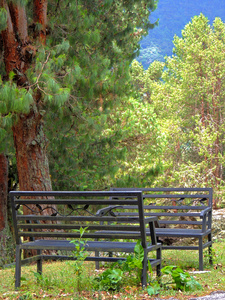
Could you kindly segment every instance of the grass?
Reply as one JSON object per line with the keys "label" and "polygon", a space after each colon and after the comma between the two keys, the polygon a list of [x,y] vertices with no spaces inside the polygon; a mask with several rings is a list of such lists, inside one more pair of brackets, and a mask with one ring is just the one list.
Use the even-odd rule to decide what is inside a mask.
{"label": "grass", "polygon": [[[74,266],[74,262],[46,262],[43,266],[43,277],[38,276],[35,265],[26,266],[22,267],[22,275],[21,288],[17,291],[14,290],[14,267],[0,270],[0,299],[17,299],[21,300],[30,299],[80,299],[131,299],[154,299],[155,297],[148,296],[146,290],[142,290],[141,286],[133,286],[127,281],[125,286],[118,292],[93,291],[93,277],[97,275],[95,269],[95,264],[91,262],[84,262],[83,272],[78,281]],[[161,290],[157,298],[166,299],[173,297],[179,299],[187,299],[191,297],[206,295],[213,291],[225,290],[225,240],[221,241],[216,241],[213,246],[214,265],[210,266],[208,262],[207,251],[205,253],[204,262],[205,270],[210,271],[206,273],[195,273],[198,269],[198,255],[197,251],[163,251],[163,266],[170,265],[175,265],[190,273],[202,285],[203,289],[195,292],[184,292],[172,290]]]}

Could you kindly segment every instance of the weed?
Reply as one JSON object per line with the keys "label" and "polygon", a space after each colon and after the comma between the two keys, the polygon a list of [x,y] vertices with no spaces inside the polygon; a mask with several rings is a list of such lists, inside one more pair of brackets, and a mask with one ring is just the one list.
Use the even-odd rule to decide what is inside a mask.
{"label": "weed", "polygon": [[184,272],[181,268],[174,266],[166,266],[161,270],[162,276],[163,276],[167,275],[168,281],[160,286],[159,282],[157,281],[153,281],[147,288],[148,294],[151,295],[158,294],[161,288],[168,289],[168,285],[172,285],[172,288],[176,290],[185,291],[194,291],[202,289],[202,287],[199,282],[196,281],[193,276],[190,276],[188,272]]}
{"label": "weed", "polygon": [[87,229],[89,227],[84,228],[80,227],[81,228],[73,231],[80,233],[80,236],[78,240],[72,240],[71,243],[73,243],[75,246],[75,250],[71,252],[73,256],[77,258],[76,259],[74,266],[75,273],[77,277],[77,288],[79,292],[82,288],[82,284],[83,264],[84,261],[88,255],[88,253],[89,252],[85,251],[85,247],[86,241],[82,239],[82,237]]}
{"label": "weed", "polygon": [[112,290],[114,291],[119,290],[122,285],[124,273],[121,269],[117,268],[110,268],[106,270],[97,277],[94,280],[94,288],[98,290],[104,290],[109,291],[107,290]]}
{"label": "weed", "polygon": [[[144,251],[140,241],[138,241],[135,246],[134,251],[134,255],[128,255],[125,261],[121,260],[111,265],[111,267],[103,272],[99,276],[95,278],[95,288],[99,290],[103,289],[104,290],[119,290],[123,284],[125,284],[129,279],[129,283],[137,285],[141,282],[142,267],[143,268],[142,264],[144,257]],[[151,266],[149,263],[149,271],[152,272]]]}
{"label": "weed", "polygon": [[168,282],[164,285],[173,284],[175,284],[175,287],[173,287],[177,290],[192,291],[199,289],[201,289],[201,285],[191,276],[190,276],[188,272],[184,272],[181,268],[174,266],[166,266],[161,270],[162,274],[169,275],[170,275],[171,278],[172,276],[173,282]]}

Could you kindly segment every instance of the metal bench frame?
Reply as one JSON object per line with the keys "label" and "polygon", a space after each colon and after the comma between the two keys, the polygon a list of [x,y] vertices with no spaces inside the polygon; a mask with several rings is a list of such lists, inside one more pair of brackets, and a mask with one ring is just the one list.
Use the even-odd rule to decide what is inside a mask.
{"label": "metal bench frame", "polygon": [[[172,203],[166,206],[164,205],[150,204],[144,205],[144,210],[145,216],[157,216],[159,219],[159,224],[164,227],[156,228],[156,234],[158,241],[162,238],[170,237],[189,238],[193,238],[198,239],[198,245],[162,245],[162,249],[187,250],[197,250],[199,254],[199,270],[203,270],[203,250],[208,247],[209,259],[209,263],[212,264],[212,254],[211,250],[212,244],[212,198],[213,192],[212,188],[111,188],[112,191],[143,191],[143,198],[145,203],[155,201],[157,202],[160,199],[169,199]],[[112,214],[119,216],[135,216],[137,212],[131,212],[130,209],[133,209],[129,205],[123,206],[113,206],[103,209],[98,212],[99,215]],[[198,202],[198,206],[192,205],[183,205],[184,199],[189,199],[191,203]],[[181,228],[176,228],[184,226],[199,226],[201,229]],[[199,221],[187,220],[187,217],[192,218],[197,218]],[[171,220],[171,218],[182,218],[186,220]],[[125,207],[130,212],[124,212]],[[123,212],[120,212],[120,208],[123,208]],[[155,211],[156,209],[161,211]],[[162,216],[165,219],[161,219]]]}
{"label": "metal bench frame", "polygon": [[[158,217],[144,217],[142,191],[126,191],[72,192],[36,192],[22,191],[18,192],[12,191],[10,194],[15,235],[16,247],[15,288],[20,287],[21,275],[21,265],[35,261],[37,262],[37,272],[42,274],[42,261],[50,259],[59,260],[76,260],[73,251],[71,255],[65,255],[43,254],[44,250],[57,250],[75,251],[75,245],[69,241],[76,239],[80,241],[80,234],[76,230],[83,228],[88,227],[81,239],[85,241],[85,251],[92,252],[98,252],[99,256],[88,255],[85,260],[98,262],[101,261],[111,261],[126,260],[122,254],[115,257],[108,257],[100,253],[113,251],[121,253],[132,253],[136,244],[135,241],[140,240],[144,251],[144,256],[141,283],[145,287],[147,283],[147,267],[149,261],[152,267],[156,267],[157,276],[160,276],[161,264],[161,244],[157,242],[155,231],[155,223]],[[87,213],[87,207],[93,207],[96,212],[100,205],[107,206],[120,204],[138,207],[138,215],[134,217],[118,217],[106,216],[102,217]],[[37,249],[37,255],[22,260],[22,250]],[[62,215],[57,209],[58,205],[68,208],[69,206],[70,213],[66,215]],[[46,215],[44,211],[46,206],[54,206],[54,214]],[[23,205],[30,212],[26,214],[21,213]],[[155,251],[156,258],[150,258],[149,253]],[[151,236],[145,234],[147,229]],[[121,228],[124,233],[117,232]],[[103,230],[109,231],[102,235]],[[119,201],[115,198],[119,197]]]}

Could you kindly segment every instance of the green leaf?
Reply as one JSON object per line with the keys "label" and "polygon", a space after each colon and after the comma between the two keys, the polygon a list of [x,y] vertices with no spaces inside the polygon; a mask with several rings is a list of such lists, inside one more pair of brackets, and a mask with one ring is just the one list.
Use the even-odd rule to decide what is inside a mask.
{"label": "green leaf", "polygon": [[141,264],[144,258],[144,250],[141,244],[141,242],[139,239],[138,242],[136,244],[134,249],[135,257],[137,260],[137,262],[138,260]]}
{"label": "green leaf", "polygon": [[7,12],[5,8],[0,8],[0,32],[6,29],[7,25]]}

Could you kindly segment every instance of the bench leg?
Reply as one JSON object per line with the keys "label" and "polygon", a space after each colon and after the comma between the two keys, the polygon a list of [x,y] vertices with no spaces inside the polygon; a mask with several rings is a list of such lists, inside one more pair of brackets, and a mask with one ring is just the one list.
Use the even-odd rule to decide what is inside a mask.
{"label": "bench leg", "polygon": [[144,249],[144,258],[142,264],[143,268],[142,266],[142,276],[141,280],[142,286],[143,288],[147,286],[147,268],[148,262],[147,251],[148,250]]}
{"label": "bench leg", "polygon": [[[209,256],[209,262],[211,266],[213,263],[212,249],[212,245],[211,244],[208,248]],[[211,232],[208,236],[208,241],[211,242],[212,242],[212,236]]]}
{"label": "bench leg", "polygon": [[15,289],[18,289],[20,287],[21,275],[21,250],[19,246],[17,244],[16,249],[16,257],[15,274]]}
{"label": "bench leg", "polygon": [[[160,281],[161,275],[161,262],[160,264],[156,266],[156,275],[158,280]],[[157,249],[157,254],[156,258],[161,260],[161,247]]]}
{"label": "bench leg", "polygon": [[42,251],[41,250],[37,250],[37,255],[39,255],[40,257],[37,261],[37,273],[42,274],[42,258],[41,257]]}
{"label": "bench leg", "polygon": [[[99,261],[97,261],[96,260],[95,265],[96,270],[99,270]],[[99,255],[99,251],[95,251],[95,256],[98,257]]]}
{"label": "bench leg", "polygon": [[199,270],[202,271],[203,271],[203,240],[201,236],[199,239]]}

